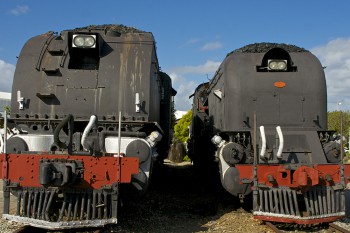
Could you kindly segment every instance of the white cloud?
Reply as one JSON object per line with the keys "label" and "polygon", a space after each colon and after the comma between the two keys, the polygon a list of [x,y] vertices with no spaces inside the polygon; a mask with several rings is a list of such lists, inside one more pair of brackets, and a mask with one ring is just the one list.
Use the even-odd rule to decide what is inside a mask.
{"label": "white cloud", "polygon": [[328,98],[328,110],[331,111],[338,109],[338,103],[342,101],[342,110],[350,110],[350,38],[339,38],[329,42],[325,45],[319,46],[312,49],[311,50],[320,60],[323,66],[326,66],[325,73],[327,82]]}
{"label": "white cloud", "polygon": [[177,67],[171,70],[172,72],[182,74],[203,74],[214,73],[217,69],[221,63],[222,62],[209,61],[211,60],[207,61],[206,62],[206,63],[201,65],[193,66],[189,66]]}
{"label": "white cloud", "polygon": [[189,47],[194,45],[198,43],[200,40],[199,38],[192,38],[188,40],[184,43],[179,46],[179,48]]}
{"label": "white cloud", "polygon": [[13,79],[15,68],[15,66],[6,62],[2,60],[0,60],[0,91],[5,92],[11,92]]}
{"label": "white cloud", "polygon": [[189,78],[188,77],[189,75],[194,76],[203,75],[207,75],[211,78],[212,76],[218,68],[221,62],[210,61],[206,61],[204,64],[195,66],[189,66],[177,67],[169,70],[169,75],[172,79],[172,83],[175,90],[177,90],[177,94],[175,97],[175,110],[189,111],[192,107],[192,97],[190,100],[189,97],[192,93],[193,94],[196,88],[200,83],[197,83]]}
{"label": "white cloud", "polygon": [[176,110],[187,111],[191,109],[192,105],[192,97],[190,100],[189,97],[193,93],[195,89],[198,85],[193,81],[191,81],[180,75],[176,73],[170,73],[169,75],[172,79],[172,84],[177,93],[175,97],[175,108]]}
{"label": "white cloud", "polygon": [[209,51],[218,49],[222,48],[222,46],[221,42],[209,42],[211,43],[207,43],[200,49],[203,51]]}
{"label": "white cloud", "polygon": [[189,39],[188,41],[186,41],[185,45],[191,45],[195,44],[201,40],[198,38],[193,38]]}
{"label": "white cloud", "polygon": [[15,8],[10,10],[10,12],[11,14],[16,16],[27,13],[30,10],[28,6],[24,5],[26,6],[18,6]]}

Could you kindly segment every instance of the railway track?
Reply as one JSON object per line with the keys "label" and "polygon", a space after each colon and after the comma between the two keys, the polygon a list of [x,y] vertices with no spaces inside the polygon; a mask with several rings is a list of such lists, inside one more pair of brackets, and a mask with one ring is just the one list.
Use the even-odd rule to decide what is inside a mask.
{"label": "railway track", "polygon": [[339,226],[333,223],[330,223],[329,226],[329,230],[330,228],[331,232],[337,232],[346,233],[350,233],[350,231]]}
{"label": "railway track", "polygon": [[272,230],[277,233],[280,233],[284,231],[279,230],[273,223],[269,222],[265,222],[266,227],[267,226]]}

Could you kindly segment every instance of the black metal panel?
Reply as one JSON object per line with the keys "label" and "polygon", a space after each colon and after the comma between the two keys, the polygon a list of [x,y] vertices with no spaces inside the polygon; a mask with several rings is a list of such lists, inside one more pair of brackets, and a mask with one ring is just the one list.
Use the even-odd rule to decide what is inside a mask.
{"label": "black metal panel", "polygon": [[[221,77],[223,80],[214,85],[211,90],[225,88],[225,103],[216,107],[224,109],[224,120],[225,124],[221,127],[223,131],[233,131],[246,129],[250,127],[242,123],[246,118],[253,119],[253,112],[255,111],[257,115],[257,125],[280,125],[286,127],[297,127],[321,130],[326,130],[327,126],[326,117],[326,86],[323,69],[317,58],[309,52],[299,52],[297,53],[289,53],[293,63],[299,69],[295,72],[257,72],[256,68],[256,64],[261,64],[264,53],[253,54],[245,53],[233,53],[224,60],[221,70],[223,73]],[[274,83],[280,81],[285,82],[286,86],[282,88],[275,87]],[[238,120],[232,120],[232,116],[236,116]],[[215,121],[215,125],[220,125],[220,122]],[[216,111],[213,115],[217,115]]]}
{"label": "black metal panel", "polygon": [[[88,119],[93,113],[101,119],[116,116],[120,110],[126,120],[134,119],[141,121],[159,122],[160,97],[161,92],[158,62],[156,57],[154,40],[151,33],[128,33],[117,36],[110,36],[101,31],[93,31],[89,32],[97,34],[99,39],[98,70],[69,68],[70,60],[77,59],[74,54],[67,52],[71,42],[71,31],[63,31],[60,36],[50,33],[31,38],[23,48],[18,61],[13,84],[12,97],[11,116],[18,119],[29,118],[35,113],[42,119],[46,115],[53,119],[56,114],[60,118],[69,112],[79,114],[81,118]],[[140,112],[135,112],[135,93],[139,93],[141,104]],[[24,109],[20,109],[17,100],[17,91],[20,91],[24,101]]]}

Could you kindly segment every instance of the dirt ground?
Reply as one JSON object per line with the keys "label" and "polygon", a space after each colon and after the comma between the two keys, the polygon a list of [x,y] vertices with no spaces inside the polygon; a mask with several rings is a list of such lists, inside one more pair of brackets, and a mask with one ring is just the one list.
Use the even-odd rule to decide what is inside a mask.
{"label": "dirt ground", "polygon": [[214,188],[208,187],[203,180],[198,177],[194,171],[192,164],[188,163],[175,164],[168,162],[163,166],[156,169],[149,189],[146,195],[137,202],[129,202],[125,203],[121,214],[119,226],[115,227],[113,231],[120,232],[173,232],[177,233],[196,232],[271,232],[262,222],[253,219],[252,214],[243,209],[238,200],[229,195],[222,189],[220,185]]}

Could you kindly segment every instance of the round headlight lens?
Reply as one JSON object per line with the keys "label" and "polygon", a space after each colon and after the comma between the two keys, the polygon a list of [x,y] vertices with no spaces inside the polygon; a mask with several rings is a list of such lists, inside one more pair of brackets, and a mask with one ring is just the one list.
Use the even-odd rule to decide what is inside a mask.
{"label": "round headlight lens", "polygon": [[90,47],[94,46],[95,42],[95,39],[94,38],[89,36],[90,37],[85,37],[85,41],[84,46],[89,47]]}
{"label": "round headlight lens", "polygon": [[278,63],[278,69],[281,70],[285,70],[286,68],[286,63],[283,61],[279,62]]}
{"label": "round headlight lens", "polygon": [[84,38],[80,36],[76,36],[74,39],[74,45],[78,47],[80,47],[84,46]]}
{"label": "round headlight lens", "polygon": [[269,68],[272,70],[276,70],[278,67],[278,63],[274,61],[273,61],[269,63]]}
{"label": "round headlight lens", "polygon": [[96,46],[96,35],[73,35],[73,41],[72,45],[73,47],[84,48],[95,48]]}
{"label": "round headlight lens", "polygon": [[287,60],[275,59],[270,59],[272,60],[268,60],[268,65],[267,69],[273,71],[286,71],[287,69]]}

